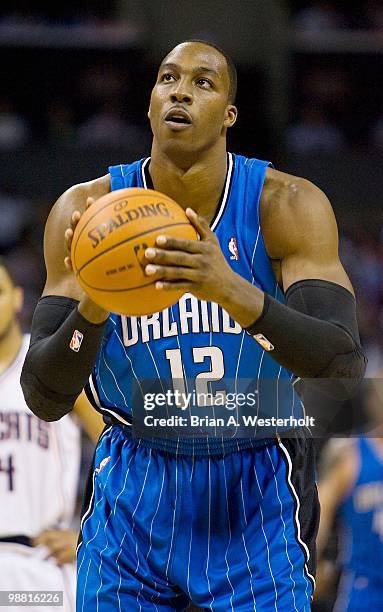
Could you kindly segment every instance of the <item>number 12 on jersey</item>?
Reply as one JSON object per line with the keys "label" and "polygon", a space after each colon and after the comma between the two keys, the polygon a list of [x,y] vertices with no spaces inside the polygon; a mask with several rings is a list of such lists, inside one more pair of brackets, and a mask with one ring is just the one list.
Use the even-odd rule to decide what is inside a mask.
{"label": "number 12 on jersey", "polygon": [[[204,407],[214,406],[218,399],[222,400],[226,394],[225,390],[216,391],[213,395],[209,387],[209,383],[218,381],[223,379],[225,373],[223,352],[219,347],[213,346],[207,346],[205,347],[193,347],[193,360],[195,364],[207,364],[208,370],[199,373],[195,378],[194,384],[197,402],[197,406]],[[178,392],[184,398],[192,391],[187,388],[187,381],[184,364],[182,358],[182,354],[180,349],[167,349],[165,354],[170,366],[170,370],[173,382],[173,389]]]}

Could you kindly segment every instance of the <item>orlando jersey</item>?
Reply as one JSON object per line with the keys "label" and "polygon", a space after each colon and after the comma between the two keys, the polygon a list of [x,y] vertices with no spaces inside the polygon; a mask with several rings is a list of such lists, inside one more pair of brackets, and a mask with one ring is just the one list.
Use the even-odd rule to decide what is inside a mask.
{"label": "orlando jersey", "polygon": [[[279,417],[301,417],[303,408],[293,388],[291,373],[277,363],[267,350],[267,343],[259,344],[242,329],[220,305],[198,299],[187,292],[172,306],[152,315],[136,317],[111,315],[88,388],[88,397],[101,412],[111,415],[127,425],[131,422],[132,410],[145,401],[145,381],[157,381],[157,390],[180,389],[187,392],[197,389],[207,389],[207,379],[212,397],[216,398],[220,393],[233,394],[244,392],[246,398],[251,396],[252,404],[245,407],[258,417],[264,415]],[[262,237],[259,208],[261,195],[269,162],[262,161],[228,153],[227,174],[221,200],[210,226],[217,236],[224,256],[233,270],[255,286],[283,302],[283,295],[277,283]],[[115,190],[130,187],[153,188],[148,170],[150,157],[130,164],[110,167],[111,189]],[[253,421],[252,435],[263,435],[257,422]],[[232,437],[236,436],[238,449],[238,432],[234,426]],[[237,416],[241,409],[235,404],[234,412]]]}
{"label": "orlando jersey", "polygon": [[378,585],[382,583],[383,549],[383,450],[373,439],[361,438],[355,443],[360,467],[358,475],[352,489],[340,508],[339,512],[342,523],[342,562],[344,569],[369,578]]}

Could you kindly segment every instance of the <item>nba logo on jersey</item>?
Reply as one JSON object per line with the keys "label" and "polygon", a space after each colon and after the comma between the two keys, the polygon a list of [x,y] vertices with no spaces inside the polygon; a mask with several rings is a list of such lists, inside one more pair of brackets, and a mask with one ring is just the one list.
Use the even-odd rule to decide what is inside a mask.
{"label": "nba logo on jersey", "polygon": [[237,242],[235,237],[232,237],[229,242],[228,247],[231,254],[230,259],[238,261],[239,258],[238,253]]}
{"label": "nba logo on jersey", "polygon": [[76,330],[74,330],[72,338],[70,342],[70,349],[74,351],[75,352],[79,352],[83,339],[83,335],[80,331]]}

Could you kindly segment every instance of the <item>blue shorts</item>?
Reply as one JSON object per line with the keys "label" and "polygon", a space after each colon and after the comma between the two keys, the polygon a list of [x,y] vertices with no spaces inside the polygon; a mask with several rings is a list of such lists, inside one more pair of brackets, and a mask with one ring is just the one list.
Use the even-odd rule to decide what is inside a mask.
{"label": "blue shorts", "polygon": [[308,466],[306,442],[294,440],[277,441],[246,450],[207,457],[172,454],[148,447],[143,440],[134,439],[119,426],[115,425],[105,430],[97,446],[82,519],[78,558],[77,612],[94,611],[159,611],[185,610],[191,601],[196,605],[217,612],[245,612],[252,611],[309,612],[312,593],[315,558],[313,547],[317,529],[318,509],[314,474],[302,473],[302,466]]}

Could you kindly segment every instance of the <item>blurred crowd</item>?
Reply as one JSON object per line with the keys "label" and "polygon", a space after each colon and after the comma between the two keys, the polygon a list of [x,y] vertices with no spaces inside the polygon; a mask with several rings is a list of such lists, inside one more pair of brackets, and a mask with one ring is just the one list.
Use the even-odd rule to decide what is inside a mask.
{"label": "blurred crowd", "polygon": [[313,33],[319,32],[325,30],[360,30],[383,31],[383,6],[380,0],[362,0],[354,2],[350,2],[339,0],[306,0],[300,1],[292,0],[290,3],[293,14],[292,22],[294,27],[303,31]]}

